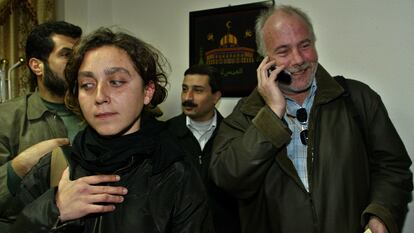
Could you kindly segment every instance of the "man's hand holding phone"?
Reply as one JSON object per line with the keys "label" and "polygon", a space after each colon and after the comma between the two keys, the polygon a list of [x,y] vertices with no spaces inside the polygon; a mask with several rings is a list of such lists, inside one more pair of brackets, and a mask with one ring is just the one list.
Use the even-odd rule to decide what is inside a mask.
{"label": "man's hand holding phone", "polygon": [[[281,70],[277,75],[277,79],[275,80],[282,84],[288,85],[291,84],[292,80],[290,74],[284,70]],[[274,65],[267,70],[268,74],[268,76],[271,76],[272,73],[277,67]]]}
{"label": "man's hand holding phone", "polygon": [[[277,74],[278,74],[286,67],[282,66],[275,67],[275,61],[269,59],[269,57],[265,57],[262,61],[257,69],[258,91],[263,98],[266,103],[279,118],[282,118],[285,113],[286,102],[282,92],[276,82],[277,78]],[[268,74],[272,66],[276,68],[270,72],[270,77]]]}

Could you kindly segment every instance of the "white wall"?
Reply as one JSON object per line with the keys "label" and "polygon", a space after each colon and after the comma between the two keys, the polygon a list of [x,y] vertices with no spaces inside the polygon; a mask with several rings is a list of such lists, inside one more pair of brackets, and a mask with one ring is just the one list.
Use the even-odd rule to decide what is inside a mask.
{"label": "white wall", "polygon": [[[414,145],[412,137],[414,133],[413,121],[414,117],[413,93],[414,87],[414,13],[414,0],[397,0],[393,1],[385,0],[334,0],[330,1],[320,0],[282,0],[275,2],[290,4],[300,7],[308,13],[313,21],[317,38],[317,45],[320,61],[331,74],[340,74],[347,77],[360,80],[368,84],[381,95],[391,117],[413,160],[414,156]],[[161,107],[165,113],[163,120],[180,113],[180,105],[179,96],[183,74],[189,63],[189,12],[194,11],[248,3],[252,0],[176,0],[172,1],[150,0],[57,0],[59,17],[82,27],[85,32],[90,32],[100,26],[106,26],[117,25],[128,30],[145,41],[149,42],[162,51],[169,60],[172,67],[170,78],[171,84],[168,99]],[[223,98],[218,108],[225,116],[231,111],[238,98]],[[408,217],[406,222],[405,233],[414,232],[414,204],[411,203]]]}

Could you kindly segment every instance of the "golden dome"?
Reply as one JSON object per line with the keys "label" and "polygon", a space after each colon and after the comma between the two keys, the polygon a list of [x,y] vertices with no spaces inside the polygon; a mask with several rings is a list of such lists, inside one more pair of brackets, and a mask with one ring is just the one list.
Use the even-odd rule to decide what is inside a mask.
{"label": "golden dome", "polygon": [[228,33],[220,39],[220,47],[233,47],[237,46],[238,42],[238,38],[233,35],[229,33]]}

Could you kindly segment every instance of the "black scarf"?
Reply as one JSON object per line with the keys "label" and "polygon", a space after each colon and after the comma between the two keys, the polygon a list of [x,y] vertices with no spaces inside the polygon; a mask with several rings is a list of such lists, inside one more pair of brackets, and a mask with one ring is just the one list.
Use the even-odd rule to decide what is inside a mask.
{"label": "black scarf", "polygon": [[140,164],[146,159],[152,156],[157,148],[158,136],[164,127],[162,123],[155,120],[146,118],[142,123],[140,130],[134,133],[122,136],[106,137],[100,136],[94,129],[89,126],[85,129],[77,134],[74,140],[72,153],[70,157],[73,162],[78,164],[87,171],[97,174],[106,174],[113,173],[135,164]]}

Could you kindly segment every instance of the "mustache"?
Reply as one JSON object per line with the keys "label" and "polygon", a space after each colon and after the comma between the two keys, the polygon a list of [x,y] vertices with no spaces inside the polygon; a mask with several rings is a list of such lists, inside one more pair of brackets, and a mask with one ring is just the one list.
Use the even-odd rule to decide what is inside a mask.
{"label": "mustache", "polygon": [[310,65],[309,61],[302,64],[303,65],[298,65],[291,68],[285,70],[288,71],[289,73],[293,73],[307,69]]}
{"label": "mustache", "polygon": [[194,101],[188,100],[183,102],[182,101],[182,106],[185,107],[197,107],[198,105],[193,102]]}

